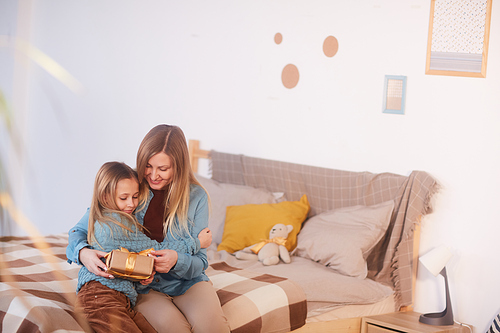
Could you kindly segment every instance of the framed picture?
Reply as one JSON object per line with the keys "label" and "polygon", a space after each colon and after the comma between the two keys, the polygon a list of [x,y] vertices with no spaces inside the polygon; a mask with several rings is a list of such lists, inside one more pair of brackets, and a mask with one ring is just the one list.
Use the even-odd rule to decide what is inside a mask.
{"label": "framed picture", "polygon": [[486,78],[487,61],[491,14],[492,0],[431,0],[430,16],[426,65],[426,74]]}
{"label": "framed picture", "polygon": [[406,76],[402,76],[386,75],[384,82],[383,109],[383,113],[400,114],[404,114],[405,109],[406,91]]}

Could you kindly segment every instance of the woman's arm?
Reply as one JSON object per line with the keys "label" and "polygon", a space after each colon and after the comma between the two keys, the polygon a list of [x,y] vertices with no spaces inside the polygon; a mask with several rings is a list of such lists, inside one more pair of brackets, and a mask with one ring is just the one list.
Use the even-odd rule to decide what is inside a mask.
{"label": "woman's arm", "polygon": [[68,245],[66,251],[67,258],[69,263],[74,262],[80,265],[84,265],[89,271],[99,276],[107,278],[112,278],[114,277],[106,272],[106,265],[100,260],[105,256],[106,252],[91,249],[87,241],[89,210],[87,211],[77,224],[76,226],[71,229],[68,234]]}
{"label": "woman's arm", "polygon": [[[158,273],[168,273],[173,277],[185,279],[192,279],[200,275],[208,266],[208,261],[206,253],[206,249],[202,249],[194,255],[183,254],[170,250],[157,251],[153,254],[157,256],[155,259],[155,268]],[[192,188],[191,200],[189,209],[188,216],[193,222],[193,226],[191,230],[191,235],[196,239],[201,231],[208,227],[208,197],[206,193],[201,187],[196,186]]]}
{"label": "woman's arm", "polygon": [[79,259],[79,253],[82,248],[90,247],[87,241],[88,226],[89,214],[89,209],[87,209],[86,213],[74,227],[69,230],[68,235],[68,245],[66,251],[67,259],[70,264],[74,262],[80,265],[82,264]]}

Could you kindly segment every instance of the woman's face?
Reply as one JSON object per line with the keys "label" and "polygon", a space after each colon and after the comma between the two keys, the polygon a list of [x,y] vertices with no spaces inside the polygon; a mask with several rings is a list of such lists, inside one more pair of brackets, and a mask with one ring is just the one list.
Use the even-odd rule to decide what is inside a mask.
{"label": "woman's face", "polygon": [[171,158],[166,154],[161,152],[151,157],[146,166],[145,173],[145,177],[151,189],[157,190],[161,190],[171,183],[173,176],[173,166]]}
{"label": "woman's face", "polygon": [[123,179],[118,182],[116,186],[115,197],[115,202],[119,210],[125,213],[131,214],[134,211],[138,204],[139,188],[138,182],[134,179]]}

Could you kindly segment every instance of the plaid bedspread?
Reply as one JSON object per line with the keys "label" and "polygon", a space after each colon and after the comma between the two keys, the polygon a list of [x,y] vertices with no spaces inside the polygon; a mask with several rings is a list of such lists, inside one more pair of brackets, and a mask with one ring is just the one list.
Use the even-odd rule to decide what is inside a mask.
{"label": "plaid bedspread", "polygon": [[79,266],[67,264],[65,252],[67,244],[67,236],[60,235],[34,239],[26,237],[0,237],[0,326],[2,332],[54,332],[59,331],[82,332],[86,326],[85,321],[79,320],[73,309],[73,305],[76,298],[75,292]]}
{"label": "plaid bedspread", "polygon": [[[79,332],[88,331],[86,324],[73,310],[79,266],[67,264],[65,252],[67,241],[67,235],[56,235],[37,239],[25,237],[0,237],[0,332]],[[220,261],[210,266],[207,272],[215,287],[220,298],[224,313],[228,319],[233,332],[241,333],[250,332],[286,332],[304,325],[306,316],[306,304],[305,295],[302,290],[289,280],[266,274],[257,274],[234,268]]]}
{"label": "plaid bedspread", "polygon": [[229,321],[232,333],[269,332],[288,332],[304,325],[307,317],[307,307],[305,294],[300,287],[291,280],[267,274],[254,273],[246,270],[235,268],[224,262],[213,263],[208,269],[207,273],[217,291],[224,313]]}

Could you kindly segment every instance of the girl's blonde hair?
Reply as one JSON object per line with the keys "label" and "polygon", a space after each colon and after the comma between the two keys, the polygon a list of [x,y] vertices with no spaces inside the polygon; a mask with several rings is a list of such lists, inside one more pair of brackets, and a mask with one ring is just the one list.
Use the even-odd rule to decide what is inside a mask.
{"label": "girl's blonde hair", "polygon": [[[107,162],[101,166],[95,178],[93,194],[90,207],[88,231],[88,243],[92,245],[96,244],[100,246],[95,236],[95,230],[94,225],[96,221],[100,223],[112,223],[121,227],[124,233],[128,235],[125,230],[133,232],[131,227],[135,226],[136,230],[143,230],[142,225],[138,223],[134,215],[128,214],[120,211],[115,201],[116,189],[118,182],[124,179],[131,179],[135,180],[139,183],[137,173],[126,164],[118,162]],[[120,221],[113,217],[114,213],[120,217]]]}
{"label": "girl's blonde hair", "polygon": [[[151,129],[144,138],[140,145],[137,156],[137,170],[140,184],[147,188],[144,174],[149,161],[154,155],[163,152],[171,158],[173,171],[172,180],[165,190],[165,199],[164,203],[165,209],[163,216],[163,232],[165,236],[169,229],[171,234],[182,235],[183,231],[188,233],[188,228],[190,221],[188,221],[188,212],[190,197],[190,184],[196,184],[201,186],[194,176],[191,166],[189,156],[189,152],[184,134],[180,128],[176,126],[166,125],[159,125]],[[139,206],[142,207],[147,199],[147,196],[143,197]]]}

